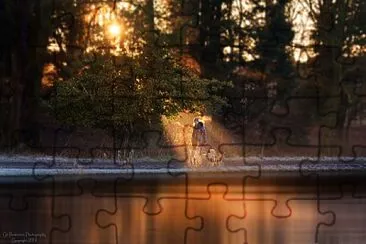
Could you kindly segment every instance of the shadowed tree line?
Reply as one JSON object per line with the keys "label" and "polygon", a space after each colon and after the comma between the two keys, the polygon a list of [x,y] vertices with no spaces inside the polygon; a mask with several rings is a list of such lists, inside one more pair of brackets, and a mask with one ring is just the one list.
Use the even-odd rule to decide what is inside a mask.
{"label": "shadowed tree line", "polygon": [[[182,111],[203,112],[225,122],[230,117],[231,128],[255,125],[261,127],[258,133],[264,133],[271,126],[275,126],[269,114],[272,108],[283,109],[287,104],[288,99],[296,94],[317,94],[321,99],[319,111],[332,111],[336,116],[336,126],[340,132],[348,127],[359,110],[362,98],[356,95],[353,88],[364,81],[363,55],[365,43],[365,17],[366,3],[361,0],[323,1],[267,0],[262,1],[212,0],[188,1],[169,0],[165,1],[128,1],[123,5],[116,1],[97,2],[60,0],[2,0],[0,4],[0,31],[5,34],[0,38],[0,146],[13,148],[20,144],[38,147],[41,127],[40,118],[44,113],[51,114],[64,125],[106,129],[111,133],[117,130],[132,134],[139,128],[146,128],[152,123],[159,123],[160,116],[173,116]],[[291,13],[300,3],[315,26],[310,35],[312,41],[300,47],[315,53],[304,65],[308,71],[308,78],[301,79],[298,60],[293,57],[295,30]],[[303,127],[327,123],[319,112],[303,112],[303,116],[293,116],[291,120]],[[106,21],[121,23],[121,32],[118,36],[108,36]],[[306,103],[297,105],[300,115],[304,106],[313,106],[313,99]],[[43,68],[52,67],[53,74],[46,79]],[[107,17],[102,25],[99,19],[102,13]],[[361,47],[361,51],[354,55],[354,47]],[[236,130],[239,135],[244,132],[242,128]]]}

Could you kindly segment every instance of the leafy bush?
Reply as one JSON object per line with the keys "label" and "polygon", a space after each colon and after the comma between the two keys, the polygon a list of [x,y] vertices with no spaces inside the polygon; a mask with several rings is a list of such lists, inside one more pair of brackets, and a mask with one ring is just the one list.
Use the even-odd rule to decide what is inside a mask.
{"label": "leafy bush", "polygon": [[184,110],[192,111],[217,112],[227,102],[220,94],[222,89],[227,86],[231,86],[231,82],[202,78],[196,73],[185,66],[173,54],[163,50],[154,50],[135,58],[125,56],[117,57],[106,55],[97,55],[92,62],[84,63],[78,74],[67,80],[61,80],[55,83],[55,94],[51,100],[51,105],[59,120],[67,124],[87,127],[110,128],[128,128],[132,130],[135,125],[146,125],[154,121],[159,121],[161,115],[173,116]]}

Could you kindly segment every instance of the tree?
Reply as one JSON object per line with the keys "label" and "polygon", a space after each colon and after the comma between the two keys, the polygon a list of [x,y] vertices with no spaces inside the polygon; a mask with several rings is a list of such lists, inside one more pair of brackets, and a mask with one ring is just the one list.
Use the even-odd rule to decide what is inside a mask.
{"label": "tree", "polygon": [[280,0],[272,4],[272,1],[266,1],[265,8],[261,5],[257,4],[256,8],[264,9],[265,16],[263,25],[257,27],[257,29],[254,33],[254,37],[257,41],[255,49],[258,54],[258,58],[256,61],[261,71],[266,73],[270,77],[278,80],[278,88],[277,97],[283,99],[291,94],[292,90],[296,86],[294,79],[290,78],[294,71],[293,66],[290,60],[290,54],[288,50],[291,45],[294,35],[291,23],[288,22],[286,14],[286,5],[291,1],[287,0]]}
{"label": "tree", "polygon": [[51,1],[46,0],[42,1],[27,0],[25,1],[2,1],[0,5],[0,14],[1,18],[0,29],[1,33],[7,33],[1,38],[0,53],[0,62],[2,67],[0,71],[1,85],[2,89],[1,93],[2,105],[0,111],[0,146],[15,146],[22,142],[29,143],[36,145],[38,141],[38,127],[37,123],[39,92],[44,61],[48,38],[50,34]]}
{"label": "tree", "polygon": [[[322,97],[324,106],[322,111],[331,111],[336,112],[336,122],[335,127],[339,130],[340,136],[346,136],[342,132],[349,122],[350,116],[350,110],[354,110],[357,103],[354,102],[359,100],[355,94],[349,89],[346,81],[349,72],[347,70],[350,66],[352,70],[352,64],[355,60],[359,60],[364,53],[366,28],[364,15],[366,11],[366,5],[365,1],[359,0],[339,0],[335,1],[327,0],[322,1],[311,1],[307,2],[311,16],[316,26],[315,30],[313,31],[312,36],[314,43],[314,50],[317,55],[315,59],[314,71],[317,75],[319,95]],[[361,47],[361,52],[355,52],[356,47]]]}
{"label": "tree", "polygon": [[[115,57],[107,55],[98,55],[97,59],[78,75],[67,80],[56,82],[56,92],[51,104],[59,120],[67,124],[108,129],[110,133],[116,129],[132,134],[137,128],[150,125],[150,123],[159,121],[161,115],[172,116],[183,110],[198,111],[214,111],[220,109],[225,104],[225,100],[219,96],[220,90],[231,83],[215,80],[203,79],[189,69],[182,65],[177,58],[166,50],[155,49],[148,51],[137,58],[133,58],[126,56]],[[148,59],[145,55],[151,55]]]}

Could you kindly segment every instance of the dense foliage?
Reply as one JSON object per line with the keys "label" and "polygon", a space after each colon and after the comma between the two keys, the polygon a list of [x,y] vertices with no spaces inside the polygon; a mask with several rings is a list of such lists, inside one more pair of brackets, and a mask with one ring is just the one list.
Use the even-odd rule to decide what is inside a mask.
{"label": "dense foliage", "polygon": [[221,109],[226,100],[219,96],[221,90],[226,86],[230,86],[230,82],[219,81],[214,79],[200,78],[198,74],[181,64],[175,57],[162,49],[151,53],[134,58],[125,56],[117,57],[106,55],[100,56],[81,70],[79,74],[65,81],[56,82],[56,93],[53,97],[52,104],[54,110],[60,120],[66,123],[91,127],[111,128],[118,127],[127,127],[133,129],[133,125],[147,124],[153,121],[158,121],[161,115],[172,116],[184,110],[207,112],[213,112]]}

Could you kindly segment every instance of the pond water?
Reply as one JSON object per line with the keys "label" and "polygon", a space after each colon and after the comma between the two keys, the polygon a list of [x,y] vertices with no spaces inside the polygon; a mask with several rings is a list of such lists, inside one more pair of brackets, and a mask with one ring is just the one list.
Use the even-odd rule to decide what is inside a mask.
{"label": "pond water", "polygon": [[339,185],[340,179],[335,178],[324,181],[315,178],[281,177],[246,178],[238,175],[209,175],[185,175],[154,178],[146,176],[131,180],[123,177],[110,180],[103,178],[73,179],[51,178],[38,180],[22,178],[9,179],[9,183],[2,182],[0,200],[0,225],[1,243],[160,243],[317,243],[362,243],[366,236],[366,195],[362,184],[345,187]]}

